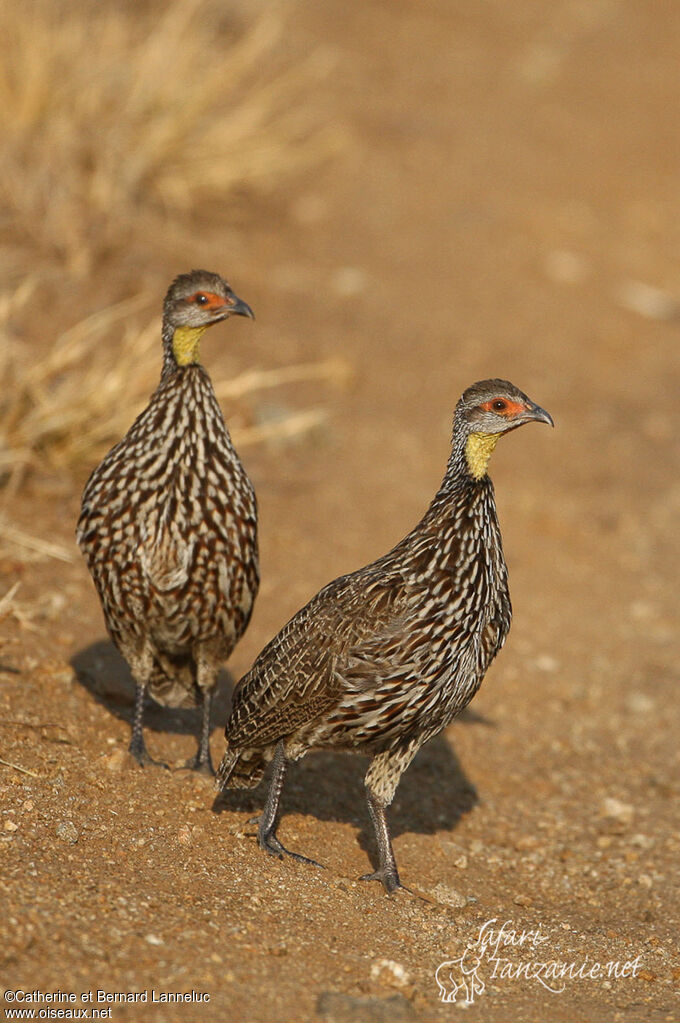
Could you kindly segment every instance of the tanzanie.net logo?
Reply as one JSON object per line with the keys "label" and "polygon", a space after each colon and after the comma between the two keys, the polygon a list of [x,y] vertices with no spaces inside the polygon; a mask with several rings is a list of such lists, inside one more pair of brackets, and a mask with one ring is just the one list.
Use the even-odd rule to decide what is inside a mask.
{"label": "tanzanie.net logo", "polygon": [[482,924],[475,940],[467,944],[462,954],[456,958],[442,962],[437,968],[435,975],[440,1001],[447,1003],[473,1004],[477,996],[483,995],[490,982],[509,981],[526,981],[540,985],[548,991],[557,994],[563,992],[570,981],[598,981],[607,983],[624,978],[636,977],[642,967],[639,954],[634,959],[599,962],[586,956],[574,961],[566,961],[551,957],[549,953],[549,937],[538,928],[532,930],[514,929],[511,919],[499,925],[496,917]]}

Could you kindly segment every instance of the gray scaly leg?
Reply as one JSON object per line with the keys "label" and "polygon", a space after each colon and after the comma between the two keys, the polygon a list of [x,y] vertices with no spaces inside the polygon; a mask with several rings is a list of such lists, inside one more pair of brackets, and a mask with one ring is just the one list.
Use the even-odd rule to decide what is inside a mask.
{"label": "gray scaly leg", "polygon": [[378,754],[373,759],[366,775],[365,780],[368,807],[377,840],[379,859],[379,869],[373,873],[362,876],[361,880],[380,880],[388,894],[400,888],[411,891],[401,884],[396,864],[386,817],[386,807],[391,804],[402,773],[410,763],[419,747],[420,742],[414,742],[402,748]]}
{"label": "gray scaly leg", "polygon": [[214,776],[215,772],[211,761],[210,744],[210,719],[212,700],[214,693],[213,689],[207,690],[203,691],[202,710],[202,721],[198,749],[194,757],[186,762],[185,768],[198,771],[207,775]]}
{"label": "gray scaly leg", "polygon": [[168,768],[166,763],[154,760],[149,754],[146,747],[143,732],[143,714],[146,685],[141,683],[136,683],[136,692],[132,734],[128,749],[130,753],[141,766],[153,765]]}
{"label": "gray scaly leg", "polygon": [[379,855],[379,869],[372,873],[364,875],[359,879],[363,880],[378,880],[383,884],[388,894],[403,886],[400,881],[386,818],[385,808],[373,793],[367,788],[367,798],[368,808],[375,831]]}
{"label": "gray scaly leg", "polygon": [[272,855],[282,858],[285,854],[300,862],[311,864],[318,867],[323,866],[315,861],[286,849],[276,835],[280,799],[287,766],[283,742],[277,744],[273,762],[271,780],[264,809],[259,821],[258,836],[258,841],[260,848]]}

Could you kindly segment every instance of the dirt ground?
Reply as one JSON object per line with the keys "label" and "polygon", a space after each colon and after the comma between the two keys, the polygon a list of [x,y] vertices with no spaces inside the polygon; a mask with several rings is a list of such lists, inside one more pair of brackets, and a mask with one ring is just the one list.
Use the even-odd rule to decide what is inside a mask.
{"label": "dirt ground", "polygon": [[[204,363],[214,370],[224,345],[237,371],[341,355],[354,370],[349,386],[295,385],[269,402],[327,409],[327,425],[298,443],[251,447],[242,452],[260,502],[262,587],[250,629],[231,659],[212,735],[213,758],[220,760],[230,689],[268,639],[321,585],[383,553],[419,519],[444,473],[453,405],[466,385],[486,376],[508,377],[554,415],[556,430],[530,427],[502,441],[491,463],[510,574],[515,619],[509,640],[467,715],[422,751],[403,780],[390,816],[402,878],[426,899],[359,882],[375,852],[362,793],[364,760],[337,755],[312,756],[289,772],[280,835],[286,844],[324,862],[325,871],[264,857],[250,822],[264,794],[232,795],[216,808],[212,783],[184,771],[139,770],[126,759],[133,686],[105,636],[101,610],[72,536],[84,480],[34,479],[2,505],[9,520],[72,551],[72,561],[5,556],[0,565],[0,596],[19,578],[18,600],[35,612],[23,625],[12,615],[0,621],[1,970],[6,1007],[68,1008],[70,1003],[11,1003],[7,991],[74,992],[79,1008],[110,1007],[114,1021],[384,1021],[453,1019],[461,1007],[481,1020],[674,1020],[680,1018],[679,899],[677,582],[680,564],[678,433],[680,250],[677,56],[680,51],[680,16],[672,4],[618,0],[452,4],[442,0],[368,0],[360,5],[305,0],[291,19],[290,53],[330,46],[336,61],[322,101],[352,137],[345,153],[259,206],[224,245],[223,225],[205,218],[183,256],[163,249],[150,274],[160,282],[196,263],[226,273],[259,319],[217,328],[203,346]],[[147,738],[152,753],[179,766],[193,750],[196,718],[149,708]],[[147,1003],[96,1002],[97,991],[146,994]],[[192,990],[201,1001],[169,1005],[151,998]],[[570,971],[556,979],[540,964],[563,963]]]}

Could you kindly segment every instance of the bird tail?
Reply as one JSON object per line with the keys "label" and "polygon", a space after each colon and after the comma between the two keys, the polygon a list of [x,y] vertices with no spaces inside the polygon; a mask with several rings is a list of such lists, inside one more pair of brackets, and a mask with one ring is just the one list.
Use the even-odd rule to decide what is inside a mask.
{"label": "bird tail", "polygon": [[157,703],[171,708],[190,707],[196,706],[199,701],[199,692],[195,682],[195,665],[191,655],[181,655],[171,656],[167,654],[156,655],[148,688],[150,694]]}
{"label": "bird tail", "polygon": [[271,752],[266,749],[232,749],[228,746],[217,772],[217,783],[220,790],[227,788],[248,789],[255,788],[261,780],[271,759]]}

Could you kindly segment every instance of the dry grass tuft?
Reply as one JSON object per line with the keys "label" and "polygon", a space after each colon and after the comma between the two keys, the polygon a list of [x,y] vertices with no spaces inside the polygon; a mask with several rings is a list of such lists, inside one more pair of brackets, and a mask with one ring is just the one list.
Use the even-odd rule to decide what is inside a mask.
{"label": "dry grass tuft", "polygon": [[[8,295],[0,295],[0,475],[18,485],[29,469],[67,472],[93,466],[124,433],[146,405],[160,375],[159,323],[156,317],[141,329],[130,320],[148,301],[143,295],[112,305],[84,319],[57,337],[37,361],[29,362],[24,346],[11,335],[11,317],[20,314],[34,293],[35,283],[29,279]],[[337,358],[268,370],[252,370],[232,379],[213,379],[216,393],[225,406],[236,446],[278,439],[283,440],[311,431],[326,417],[323,409],[297,411],[267,423],[253,423],[248,406],[256,392],[298,382],[319,381],[343,385],[352,373],[346,362]]]}
{"label": "dry grass tuft", "polygon": [[37,628],[33,622],[34,612],[36,610],[20,603],[16,599],[16,593],[20,586],[20,582],[16,582],[0,599],[0,622],[7,618],[12,618],[19,623],[20,626],[31,631],[37,631]]}
{"label": "dry grass tuft", "polygon": [[[118,4],[115,0],[6,0],[0,7],[4,57],[0,65],[0,247],[7,269],[0,296],[0,478],[18,483],[32,466],[61,471],[93,464],[126,430],[158,381],[160,361],[157,320],[141,328],[135,320],[148,306],[144,295],[102,309],[58,336],[47,349],[30,349],[31,330],[45,318],[51,294],[73,306],[72,292],[116,277],[122,267],[146,258],[147,247],[170,233],[184,245],[205,212],[215,213],[215,224],[246,192],[279,187],[292,172],[315,163],[344,144],[344,131],[323,121],[318,88],[332,66],[328,55],[316,51],[295,62],[285,57],[286,17],[282,3],[269,3],[247,27],[237,29],[221,0],[173,0],[169,3]],[[293,380],[342,377],[343,368],[326,363],[216,382],[219,396],[236,407],[254,391]],[[244,444],[309,431],[323,415],[317,411],[301,411],[276,423],[256,424],[243,417],[246,430],[237,441]],[[31,302],[41,298],[37,317],[30,317]]]}
{"label": "dry grass tuft", "polygon": [[5,236],[3,243],[18,272],[58,259],[72,274],[86,274],[100,258],[122,251],[130,237],[142,238],[149,227],[190,215],[203,202],[227,203],[244,190],[273,188],[294,170],[315,163],[342,144],[337,127],[324,125],[314,97],[331,64],[328,54],[316,52],[291,66],[281,56],[286,23],[280,6],[274,2],[240,35],[225,17],[224,6],[214,0],[177,0],[155,11],[116,3],[89,4],[60,0],[6,0],[0,7],[0,29],[5,51],[0,70],[0,210]]}

